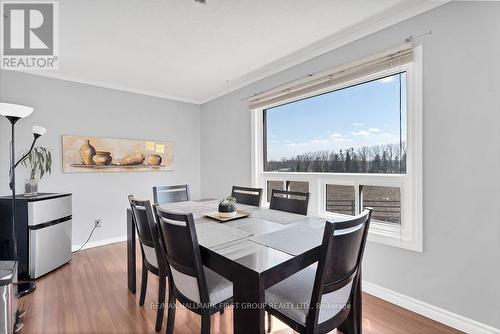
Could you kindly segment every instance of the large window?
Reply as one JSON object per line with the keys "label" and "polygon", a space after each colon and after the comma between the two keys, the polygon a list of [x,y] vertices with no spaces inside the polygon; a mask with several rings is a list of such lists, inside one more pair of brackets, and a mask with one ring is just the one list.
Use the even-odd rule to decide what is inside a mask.
{"label": "large window", "polygon": [[[421,49],[419,46],[414,58],[402,65],[395,62],[396,66],[345,79],[343,71],[337,83],[333,78],[330,86],[313,91],[308,83],[292,88],[293,94],[281,90],[282,101],[273,92],[257,101],[252,113],[253,139],[252,158],[253,184],[265,189],[269,200],[272,189],[281,189],[293,191],[306,191],[310,193],[309,214],[327,217],[344,217],[357,214],[369,206],[373,211],[369,239],[375,241],[418,251],[422,251],[421,148]],[[302,90],[307,91],[302,95],[298,95]]]}
{"label": "large window", "polygon": [[[406,174],[406,72],[399,72],[315,96],[277,106],[263,110],[263,133],[264,171],[271,172],[399,174]],[[370,207],[374,210],[373,217],[382,223],[401,224],[400,192],[398,187],[359,186],[359,192],[362,197],[362,207]],[[326,211],[353,215],[357,213],[354,186],[328,185],[326,187]]]}
{"label": "large window", "polygon": [[387,173],[406,173],[406,72],[402,72],[352,86],[264,110],[264,162],[264,170],[271,172]]}

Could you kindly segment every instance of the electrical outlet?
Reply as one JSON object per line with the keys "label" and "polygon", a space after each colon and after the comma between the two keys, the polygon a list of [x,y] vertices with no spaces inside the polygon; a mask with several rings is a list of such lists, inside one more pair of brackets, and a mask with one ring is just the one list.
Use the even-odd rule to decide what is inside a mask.
{"label": "electrical outlet", "polygon": [[95,227],[102,227],[102,220],[98,218],[98,219],[95,220]]}

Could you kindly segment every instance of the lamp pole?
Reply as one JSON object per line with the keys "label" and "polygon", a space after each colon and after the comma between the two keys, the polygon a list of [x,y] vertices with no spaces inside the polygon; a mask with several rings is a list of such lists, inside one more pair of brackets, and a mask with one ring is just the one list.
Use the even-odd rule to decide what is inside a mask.
{"label": "lamp pole", "polygon": [[9,185],[12,192],[11,206],[12,220],[12,227],[13,247],[14,257],[17,257],[17,248],[16,217],[15,184],[15,124],[20,118],[10,116],[6,118],[8,118],[11,123],[11,143],[10,147],[11,151],[10,166],[10,181]]}
{"label": "lamp pole", "polygon": [[[11,123],[11,137],[10,178],[9,186],[12,192],[11,204],[12,222],[13,253],[14,260],[17,261],[18,265],[22,268],[22,266],[18,259],[17,236],[16,207],[16,196],[15,173],[15,169],[23,160],[27,158],[33,149],[37,140],[41,135],[37,133],[34,133],[34,139],[28,152],[16,162],[15,159],[15,124],[21,118],[12,116],[7,116],[7,118]],[[24,282],[19,282],[17,285],[17,294],[19,298],[35,290],[36,286],[34,282],[28,281]]]}
{"label": "lamp pole", "polygon": [[[4,116],[10,121],[11,125],[10,160],[10,164],[9,185],[12,192],[11,204],[12,224],[12,251],[13,261],[18,263],[18,266],[22,268],[22,266],[18,259],[17,238],[16,209],[16,198],[15,175],[15,170],[16,166],[30,155],[33,149],[36,141],[41,135],[46,134],[46,129],[38,126],[34,126],[33,129],[34,138],[31,146],[29,152],[22,157],[19,161],[15,162],[15,124],[19,119],[27,117],[33,112],[33,108],[27,106],[0,102],[0,115]],[[32,282],[26,281],[28,282],[17,283],[18,297],[22,296],[33,291],[37,286]]]}

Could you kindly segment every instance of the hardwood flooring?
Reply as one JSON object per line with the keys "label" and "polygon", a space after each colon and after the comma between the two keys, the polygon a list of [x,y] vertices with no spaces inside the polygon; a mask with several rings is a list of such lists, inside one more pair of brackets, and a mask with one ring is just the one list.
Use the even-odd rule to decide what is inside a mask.
{"label": "hardwood flooring", "polygon": [[[138,262],[137,280],[138,286],[136,295],[129,293],[127,287],[126,264],[126,242],[121,242],[110,245],[84,250],[74,255],[70,263],[36,281],[37,290],[19,300],[26,310],[24,333],[154,333],[154,325],[156,313],[153,307],[158,289],[158,278],[153,275],[149,275],[146,302],[142,308],[138,306],[140,282],[140,267]],[[363,294],[363,318],[364,334],[388,334],[419,333],[423,334],[456,333],[460,332],[367,294]],[[175,321],[175,333],[200,333],[200,317],[186,309],[178,308]],[[212,333],[232,333],[232,313],[229,308],[222,316],[217,314],[212,317]],[[275,319],[273,323],[273,333],[280,334],[294,333],[289,328]],[[166,313],[161,333],[166,330]]]}

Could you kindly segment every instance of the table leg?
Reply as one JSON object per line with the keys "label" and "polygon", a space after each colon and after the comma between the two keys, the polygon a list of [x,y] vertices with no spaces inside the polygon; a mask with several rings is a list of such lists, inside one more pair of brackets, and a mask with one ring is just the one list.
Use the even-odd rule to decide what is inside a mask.
{"label": "table leg", "polygon": [[133,219],[131,210],[127,208],[127,271],[128,287],[129,291],[135,294],[136,292],[136,252],[135,229],[135,225]]}
{"label": "table leg", "polygon": [[260,278],[257,274],[249,275],[246,273],[242,273],[238,279],[233,282],[233,303],[234,301],[233,323],[234,333],[243,334],[247,333],[252,334],[265,334],[265,328],[264,289]]}
{"label": "table leg", "polygon": [[346,320],[338,328],[342,333],[347,334],[362,334],[362,289],[361,268],[354,280],[353,287],[354,296],[351,305],[351,309],[349,314]]}

